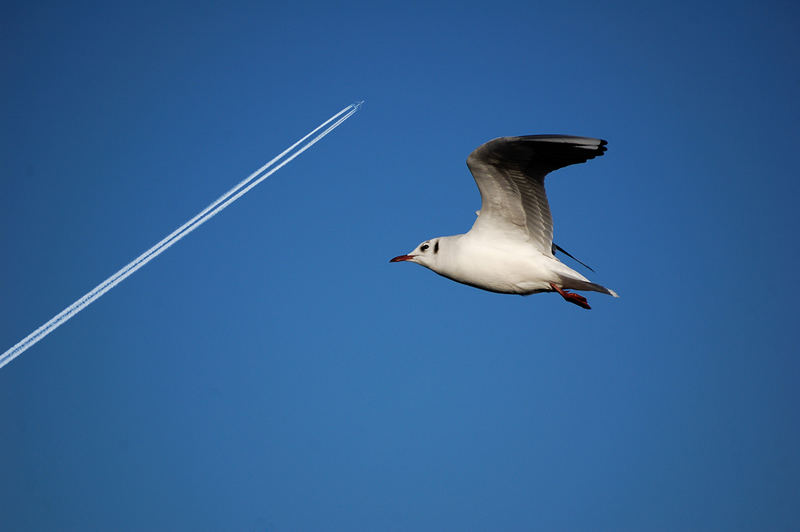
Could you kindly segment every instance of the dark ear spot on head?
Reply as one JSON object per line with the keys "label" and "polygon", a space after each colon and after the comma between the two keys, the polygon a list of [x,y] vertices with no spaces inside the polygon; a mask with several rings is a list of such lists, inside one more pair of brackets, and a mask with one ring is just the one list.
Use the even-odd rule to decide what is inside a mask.
{"label": "dark ear spot on head", "polygon": [[438,253],[439,247],[439,241],[438,239],[435,243],[434,248],[434,254]]}

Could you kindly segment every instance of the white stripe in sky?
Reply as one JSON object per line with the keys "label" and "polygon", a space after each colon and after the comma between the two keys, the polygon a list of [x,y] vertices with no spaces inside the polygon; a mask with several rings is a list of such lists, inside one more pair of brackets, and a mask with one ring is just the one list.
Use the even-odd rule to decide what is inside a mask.
{"label": "white stripe in sky", "polygon": [[246,193],[265,179],[287,164],[332,131],[357,111],[363,105],[363,101],[348,106],[341,110],[228,191],[188,221],[124,267],[34,331],[0,356],[0,369],[29,348],[146,264]]}

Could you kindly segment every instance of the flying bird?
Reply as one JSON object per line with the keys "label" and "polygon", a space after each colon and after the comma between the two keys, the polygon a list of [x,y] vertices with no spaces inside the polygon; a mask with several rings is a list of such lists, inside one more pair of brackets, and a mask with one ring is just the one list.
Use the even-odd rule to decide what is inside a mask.
{"label": "flying bird", "polygon": [[408,261],[422,265],[449,279],[492,292],[526,295],[544,292],[558,292],[566,301],[590,310],[587,298],[567,290],[594,291],[618,297],[614,291],[593,282],[561,262],[554,254],[558,250],[572,257],[553,242],[553,224],[544,184],[545,175],[555,170],[603,155],[607,141],[599,139],[561,135],[531,135],[527,136],[497,138],[478,147],[467,157],[467,164],[480,191],[482,202],[476,221],[466,234],[427,239],[409,253],[392,258],[390,262]]}

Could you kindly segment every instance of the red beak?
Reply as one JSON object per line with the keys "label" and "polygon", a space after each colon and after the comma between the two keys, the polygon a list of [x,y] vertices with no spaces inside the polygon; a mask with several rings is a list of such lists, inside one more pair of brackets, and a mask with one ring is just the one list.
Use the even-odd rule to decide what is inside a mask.
{"label": "red beak", "polygon": [[414,256],[412,255],[401,255],[391,259],[389,262],[394,262],[407,261],[411,260]]}

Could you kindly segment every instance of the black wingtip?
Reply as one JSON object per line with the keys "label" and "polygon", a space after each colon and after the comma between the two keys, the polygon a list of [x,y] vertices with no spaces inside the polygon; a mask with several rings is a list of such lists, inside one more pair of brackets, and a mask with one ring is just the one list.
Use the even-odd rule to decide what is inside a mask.
{"label": "black wingtip", "polygon": [[554,256],[557,250],[563,253],[588,269],[593,272],[595,272],[595,270],[580,260],[575,257],[571,254],[553,242],[552,245],[552,252]]}

